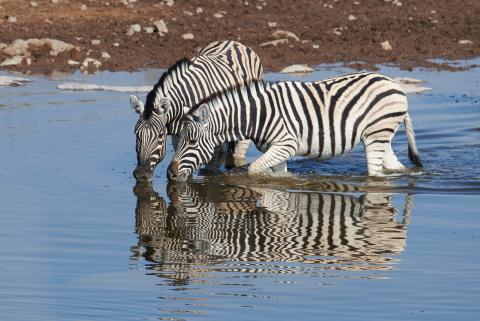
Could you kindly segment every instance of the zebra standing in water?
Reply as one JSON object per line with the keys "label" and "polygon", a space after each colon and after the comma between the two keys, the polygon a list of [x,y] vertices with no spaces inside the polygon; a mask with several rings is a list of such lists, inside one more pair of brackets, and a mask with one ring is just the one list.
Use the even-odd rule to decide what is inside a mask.
{"label": "zebra standing in water", "polygon": [[201,165],[209,161],[216,146],[223,142],[251,139],[264,154],[249,166],[249,174],[278,173],[287,172],[286,161],[294,155],[325,159],[348,152],[362,140],[364,144],[368,166],[368,175],[383,176],[383,169],[400,170],[404,168],[393,152],[391,145],[392,139],[401,122],[405,125],[409,149],[409,158],[417,167],[421,165],[416,147],[413,129],[407,109],[407,101],[404,93],[398,84],[385,76],[375,73],[363,72],[311,83],[303,82],[284,82],[272,83],[256,82],[221,93],[194,107],[191,112],[185,119],[178,147],[168,171],[169,180],[185,181],[189,175]]}
{"label": "zebra standing in water", "polygon": [[[151,180],[155,167],[164,158],[166,150],[166,134],[178,135],[180,131],[180,122],[185,112],[202,100],[211,95],[239,85],[263,78],[263,68],[259,58],[253,50],[236,41],[220,41],[212,43],[201,49],[197,56],[190,60],[186,58],[179,60],[165,72],[157,83],[147,96],[145,106],[137,96],[130,96],[130,102],[133,108],[140,116],[135,127],[136,141],[137,165],[133,175],[140,180]],[[243,158],[250,142],[246,141],[237,143],[233,156],[233,145],[229,145],[230,158]],[[174,148],[177,140],[173,138]]]}

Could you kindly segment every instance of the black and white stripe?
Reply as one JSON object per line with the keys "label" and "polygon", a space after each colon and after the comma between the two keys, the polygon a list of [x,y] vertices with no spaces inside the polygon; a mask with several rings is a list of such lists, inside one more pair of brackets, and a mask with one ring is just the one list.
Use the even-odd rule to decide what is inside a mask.
{"label": "black and white stripe", "polygon": [[324,264],[325,269],[354,270],[381,270],[390,268],[390,264],[396,260],[394,256],[405,250],[407,230],[413,197],[407,195],[402,215],[392,204],[392,194],[364,193],[358,197],[341,193],[290,192],[258,188],[188,184],[177,186],[169,192],[169,206],[153,190],[141,192],[148,193],[146,197],[137,193],[136,228],[140,240],[139,245],[145,247],[144,255],[147,260],[159,263],[157,270],[167,269],[165,275],[172,276],[172,269],[180,279],[194,272],[193,262],[209,263],[229,261],[276,262],[298,262]]}
{"label": "black and white stripe", "polygon": [[176,180],[184,180],[201,165],[209,161],[215,147],[224,142],[251,139],[264,154],[250,165],[249,173],[253,174],[273,172],[286,172],[286,161],[294,155],[325,159],[348,152],[361,141],[363,141],[367,158],[369,175],[379,176],[383,175],[383,169],[399,170],[404,168],[391,149],[391,141],[400,124],[404,122],[408,139],[410,160],[417,166],[422,166],[419,160],[410,118],[407,112],[407,101],[404,93],[398,84],[382,74],[363,72],[315,82],[284,82],[272,83],[256,82],[224,92],[195,107],[185,120],[180,142],[169,170],[169,178]]}
{"label": "black and white stripe", "polygon": [[[134,175],[140,179],[151,179],[155,166],[165,157],[165,147],[166,135],[178,135],[180,131],[180,121],[186,111],[207,97],[233,87],[248,83],[263,78],[263,68],[259,58],[253,50],[235,41],[220,41],[212,43],[201,49],[198,55],[192,59],[181,59],[167,70],[147,96],[145,105],[135,96],[130,97],[131,105],[140,116],[135,128],[136,137],[137,165]],[[248,142],[244,142],[238,146],[236,153],[245,153]]]}

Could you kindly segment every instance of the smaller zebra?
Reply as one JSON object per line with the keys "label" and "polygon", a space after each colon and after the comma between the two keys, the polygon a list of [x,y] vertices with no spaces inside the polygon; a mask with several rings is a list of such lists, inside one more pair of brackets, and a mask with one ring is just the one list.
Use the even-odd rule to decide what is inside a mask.
{"label": "smaller zebra", "polygon": [[176,181],[185,181],[199,166],[208,162],[212,156],[215,147],[224,142],[251,139],[264,154],[249,165],[248,174],[265,174],[284,175],[287,171],[286,161],[294,156],[326,159],[346,153],[360,142],[364,144],[368,168],[368,176],[384,176],[384,170],[403,170],[404,166],[398,160],[391,147],[392,138],[403,120],[408,140],[409,158],[415,166],[421,167],[410,117],[407,111],[407,101],[404,93],[398,84],[386,76],[375,73],[365,72],[338,77],[316,82],[288,82],[268,83],[259,81],[237,87],[214,96],[195,106],[184,118],[179,144],[167,173],[168,179]]}

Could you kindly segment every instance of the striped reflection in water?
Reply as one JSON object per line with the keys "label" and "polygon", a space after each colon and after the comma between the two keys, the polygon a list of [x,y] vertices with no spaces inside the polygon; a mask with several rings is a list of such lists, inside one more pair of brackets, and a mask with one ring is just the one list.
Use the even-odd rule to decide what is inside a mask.
{"label": "striped reflection in water", "polygon": [[[139,237],[139,245],[134,247],[134,256],[138,259],[141,255],[148,261],[153,263],[149,268],[178,282],[209,269],[213,271],[229,271],[279,273],[298,273],[298,263],[294,266],[288,262],[300,263],[303,269],[328,270],[389,270],[397,260],[396,256],[405,249],[409,216],[412,204],[411,196],[406,196],[403,213],[398,215],[399,210],[392,206],[392,194],[378,193],[362,193],[358,196],[348,194],[309,192],[291,192],[257,188],[209,184],[168,185],[167,192],[170,200],[168,205],[149,185],[134,187],[137,196],[136,219],[136,231]],[[355,191],[353,186],[347,186],[342,189]]]}

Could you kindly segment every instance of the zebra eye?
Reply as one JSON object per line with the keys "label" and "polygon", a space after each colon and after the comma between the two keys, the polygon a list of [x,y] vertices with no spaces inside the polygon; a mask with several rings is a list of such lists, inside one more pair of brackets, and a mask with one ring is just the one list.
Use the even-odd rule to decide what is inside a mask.
{"label": "zebra eye", "polygon": [[196,145],[197,143],[197,139],[191,139],[189,143],[192,145]]}

